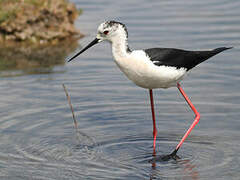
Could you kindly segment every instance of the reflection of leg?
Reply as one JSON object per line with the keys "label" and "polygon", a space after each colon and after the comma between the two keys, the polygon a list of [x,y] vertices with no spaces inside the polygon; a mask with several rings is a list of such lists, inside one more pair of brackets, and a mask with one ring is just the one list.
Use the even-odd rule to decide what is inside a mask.
{"label": "reflection of leg", "polygon": [[192,130],[199,121],[200,117],[200,115],[197,111],[193,104],[192,104],[190,100],[186,94],[183,90],[179,83],[178,82],[177,87],[185,99],[188,104],[191,108],[196,116],[195,117],[194,121],[190,127],[182,138],[181,140],[172,154],[176,154],[179,149],[183,143],[184,141],[188,136]]}
{"label": "reflection of leg", "polygon": [[154,104],[153,96],[152,89],[150,89],[149,92],[150,96],[151,108],[152,113],[153,127],[153,135],[154,139],[153,144],[153,153],[155,154],[156,141],[157,131],[155,119]]}

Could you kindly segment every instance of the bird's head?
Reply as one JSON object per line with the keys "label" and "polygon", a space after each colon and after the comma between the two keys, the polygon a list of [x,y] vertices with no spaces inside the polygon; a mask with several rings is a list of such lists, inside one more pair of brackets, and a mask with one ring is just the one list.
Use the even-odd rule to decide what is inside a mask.
{"label": "bird's head", "polygon": [[71,58],[67,61],[69,62],[85,51],[89,48],[98,43],[104,41],[108,41],[112,43],[114,42],[123,41],[127,40],[128,34],[127,30],[124,24],[121,23],[116,21],[107,21],[100,24],[97,31],[97,35],[95,39],[79,52],[76,54]]}
{"label": "bird's head", "polygon": [[106,40],[112,42],[116,40],[121,40],[121,38],[127,39],[126,38],[128,37],[128,33],[126,28],[125,25],[119,22],[113,21],[107,21],[99,25],[97,33],[97,40],[98,38],[100,42],[101,41]]}

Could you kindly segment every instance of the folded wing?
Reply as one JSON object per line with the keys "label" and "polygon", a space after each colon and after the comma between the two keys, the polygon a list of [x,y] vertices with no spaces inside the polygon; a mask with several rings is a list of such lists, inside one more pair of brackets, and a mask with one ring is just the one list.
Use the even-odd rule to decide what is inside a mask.
{"label": "folded wing", "polygon": [[205,51],[190,51],[178,49],[170,48],[153,48],[144,50],[146,54],[150,57],[150,59],[155,65],[160,66],[162,65],[167,66],[172,66],[178,68],[185,68],[188,70],[192,69],[194,67],[202,62],[219,53],[225,50],[232,48],[233,47],[221,47],[213,50]]}

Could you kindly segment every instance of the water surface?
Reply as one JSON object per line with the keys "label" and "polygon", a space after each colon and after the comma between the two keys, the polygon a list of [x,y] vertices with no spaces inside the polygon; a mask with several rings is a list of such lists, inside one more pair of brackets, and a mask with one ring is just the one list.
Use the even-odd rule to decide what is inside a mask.
{"label": "water surface", "polygon": [[[152,123],[149,102],[148,91],[137,87],[133,84],[122,74],[113,61],[109,44],[103,43],[95,46],[84,53],[73,62],[51,66],[51,70],[44,73],[25,73],[25,71],[5,70],[1,72],[0,89],[1,94],[0,109],[0,179],[119,179],[235,179],[239,179],[240,159],[239,109],[240,101],[240,66],[239,59],[240,25],[239,21],[240,13],[240,1],[230,0],[156,1],[114,1],[104,0],[100,2],[96,0],[75,1],[78,7],[83,9],[83,13],[76,23],[77,27],[88,36],[79,41],[79,49],[94,38],[98,24],[105,20],[112,19],[119,20],[127,25],[129,33],[129,44],[131,49],[138,49],[154,47],[169,47],[189,49],[210,49],[223,46],[234,46],[235,48],[227,51],[216,56],[192,70],[181,84],[201,114],[201,120],[178,152],[181,159],[164,162],[148,163],[152,158]],[[175,87],[167,90],[154,90],[158,132],[157,143],[157,155],[169,154],[174,148],[194,119],[193,114]],[[72,99],[75,114],[78,120],[79,128],[77,134],[74,128],[70,110],[61,83],[65,84]]]}

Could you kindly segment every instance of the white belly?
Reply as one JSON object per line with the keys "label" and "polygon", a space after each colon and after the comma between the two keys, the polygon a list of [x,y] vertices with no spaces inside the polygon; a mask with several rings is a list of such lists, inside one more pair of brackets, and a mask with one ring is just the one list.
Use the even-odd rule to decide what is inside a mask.
{"label": "white belly", "polygon": [[145,52],[140,50],[136,51],[134,51],[126,57],[115,57],[116,63],[123,73],[132,81],[137,85],[143,88],[151,89],[158,88],[168,88],[172,86],[176,86],[176,83],[180,81],[184,76],[186,74],[186,70],[187,69],[183,68],[178,69],[174,67],[164,66],[157,66],[152,63],[145,54]]}

